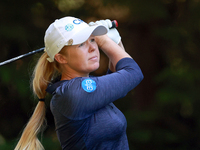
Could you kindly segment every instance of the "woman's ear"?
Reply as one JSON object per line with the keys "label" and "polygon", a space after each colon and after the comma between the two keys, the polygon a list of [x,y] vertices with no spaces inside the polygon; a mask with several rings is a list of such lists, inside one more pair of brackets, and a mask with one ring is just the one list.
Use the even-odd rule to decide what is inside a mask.
{"label": "woman's ear", "polygon": [[67,60],[65,56],[61,54],[60,55],[59,53],[54,56],[54,57],[57,62],[63,64],[67,63]]}

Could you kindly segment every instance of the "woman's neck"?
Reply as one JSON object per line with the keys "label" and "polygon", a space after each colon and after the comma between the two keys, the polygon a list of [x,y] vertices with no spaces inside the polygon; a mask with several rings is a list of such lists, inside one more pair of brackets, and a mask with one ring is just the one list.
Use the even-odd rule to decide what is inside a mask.
{"label": "woman's neck", "polygon": [[77,77],[89,77],[89,74],[85,74],[75,73],[68,73],[70,72],[64,73],[63,71],[61,78],[61,80],[70,80]]}

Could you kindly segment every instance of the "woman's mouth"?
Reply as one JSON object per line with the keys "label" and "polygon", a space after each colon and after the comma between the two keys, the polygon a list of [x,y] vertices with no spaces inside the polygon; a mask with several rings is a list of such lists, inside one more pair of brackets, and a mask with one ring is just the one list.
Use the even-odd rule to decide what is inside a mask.
{"label": "woman's mouth", "polygon": [[98,60],[98,57],[96,56],[92,56],[94,57],[92,57],[88,59],[94,61]]}

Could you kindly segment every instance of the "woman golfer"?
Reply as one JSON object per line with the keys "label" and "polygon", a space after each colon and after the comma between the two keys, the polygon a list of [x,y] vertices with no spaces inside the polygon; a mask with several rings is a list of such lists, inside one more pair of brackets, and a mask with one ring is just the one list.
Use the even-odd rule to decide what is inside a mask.
{"label": "woman golfer", "polygon": [[[140,83],[143,78],[143,75],[138,65],[124,49],[122,44],[120,35],[116,29],[109,29],[111,26],[111,20],[104,20],[93,22],[89,25],[80,19],[72,17],[64,17],[53,22],[46,31],[44,39],[45,43],[45,51],[38,61],[33,74],[33,89],[39,100],[38,104],[17,145],[15,150],[40,150],[44,149],[36,136],[40,132],[45,119],[45,104],[44,100],[47,92],[53,95],[50,103],[50,107],[55,120],[56,132],[60,143],[63,150],[129,150],[126,132],[127,123],[125,117],[122,113],[113,103],[116,100],[123,97]],[[106,75],[100,76],[90,76],[90,73],[99,68],[99,63],[100,57],[98,47],[109,57],[109,69]],[[57,80],[51,81],[56,78]]]}

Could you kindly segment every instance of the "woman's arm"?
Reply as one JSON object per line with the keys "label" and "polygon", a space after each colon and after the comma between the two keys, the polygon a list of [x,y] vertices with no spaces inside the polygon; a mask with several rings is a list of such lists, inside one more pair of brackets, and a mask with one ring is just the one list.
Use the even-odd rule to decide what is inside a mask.
{"label": "woman's arm", "polygon": [[[108,33],[106,35],[108,36],[100,36],[96,37],[96,40],[98,45],[104,52],[109,58],[109,67],[110,71],[114,72],[116,71],[115,67],[117,62],[121,59],[125,57],[129,57],[131,56],[126,54],[128,53],[126,53],[123,45],[121,41],[121,37],[119,33],[116,28],[110,28],[112,27],[112,23],[111,20],[107,19],[105,20],[100,20],[95,22],[91,22],[88,24],[92,25],[96,24],[101,25],[103,25],[108,28]],[[117,44],[113,44],[116,43],[121,47],[120,51],[122,51],[123,52],[119,52],[119,46],[118,49],[116,45]],[[111,40],[110,39],[115,42],[114,43],[109,41]],[[113,55],[114,52],[117,55]],[[117,57],[121,55],[123,57]],[[115,51],[110,51],[113,50]],[[109,40],[107,40],[108,38]]]}
{"label": "woman's arm", "polygon": [[115,69],[117,62],[123,58],[127,57],[132,58],[125,50],[122,43],[120,41],[119,45],[118,45],[106,35],[102,35],[104,36],[96,36],[95,39],[99,47],[108,57],[110,61],[110,66],[111,71],[115,72]]}
{"label": "woman's arm", "polygon": [[[110,103],[116,100],[125,96],[128,92],[134,88],[140,83],[143,78],[143,75],[140,68],[134,60],[130,58],[124,58],[119,61],[116,66],[116,72],[107,75],[96,77],[86,78],[88,77],[80,78],[75,78],[71,80],[64,82],[60,87],[56,89],[55,100],[52,104],[52,106],[59,110],[62,114],[70,119],[76,120],[77,119],[82,119],[86,118],[95,112],[104,107]],[[91,91],[88,90],[88,87],[90,87]]]}
{"label": "woman's arm", "polygon": [[[110,71],[115,72],[116,71],[115,68],[110,60],[109,61],[109,67]],[[118,45],[124,50],[125,50],[123,45],[121,40]]]}

